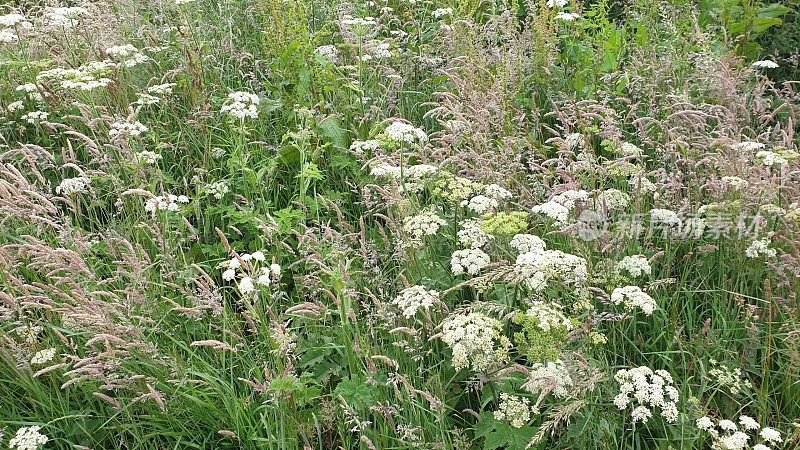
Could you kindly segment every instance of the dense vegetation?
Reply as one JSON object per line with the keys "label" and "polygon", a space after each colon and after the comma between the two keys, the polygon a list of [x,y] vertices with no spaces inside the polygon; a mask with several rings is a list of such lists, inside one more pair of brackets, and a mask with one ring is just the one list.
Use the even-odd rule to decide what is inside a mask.
{"label": "dense vegetation", "polygon": [[796,4],[738,0],[590,2],[559,0],[382,0],[348,3],[314,0],[98,0],[60,4],[26,0],[0,7],[0,445],[20,449],[470,449],[792,449],[800,444],[800,157],[798,150],[800,38]]}

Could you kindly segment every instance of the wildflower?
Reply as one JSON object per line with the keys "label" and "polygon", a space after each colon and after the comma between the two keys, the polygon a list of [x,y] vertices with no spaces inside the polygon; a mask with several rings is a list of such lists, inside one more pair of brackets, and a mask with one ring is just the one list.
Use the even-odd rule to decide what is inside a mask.
{"label": "wildflower", "polygon": [[138,138],[142,134],[148,131],[149,128],[137,121],[132,123],[125,121],[118,121],[110,124],[109,136],[114,137],[118,136],[125,137],[131,137]]}
{"label": "wildflower", "polygon": [[258,117],[258,106],[260,103],[260,98],[254,94],[246,92],[237,91],[229,94],[226,101],[221,108],[221,113],[226,113],[235,118],[241,120],[248,118],[254,119]]}
{"label": "wildflower", "polygon": [[32,26],[22,14],[12,13],[8,14],[0,16],[0,26],[9,27],[14,27],[18,25],[26,27]]}
{"label": "wildflower", "polygon": [[627,271],[632,277],[639,277],[643,275],[651,275],[651,267],[646,257],[642,255],[635,255],[633,256],[626,256],[618,263],[617,267],[621,270]]}
{"label": "wildflower", "polygon": [[206,187],[207,192],[214,197],[219,200],[223,198],[229,191],[228,184],[224,181],[217,181],[209,184]]}
{"label": "wildflower", "polygon": [[87,189],[90,184],[91,180],[86,177],[77,177],[73,178],[69,178],[62,180],[55,190],[57,194],[68,196],[78,193],[86,192]]}
{"label": "wildflower", "polygon": [[53,7],[45,11],[44,15],[50,26],[65,28],[70,28],[77,24],[82,17],[89,15],[89,11],[82,7]]}
{"label": "wildflower", "polygon": [[708,431],[714,428],[714,423],[709,417],[705,416],[696,421],[696,425],[699,429]]}
{"label": "wildflower", "polygon": [[622,210],[628,207],[630,200],[629,195],[616,189],[607,189],[598,195],[597,199],[597,203],[604,206],[609,210]]}
{"label": "wildflower", "polygon": [[553,220],[556,224],[560,225],[565,224],[568,220],[570,209],[555,201],[549,201],[542,204],[535,206],[530,210],[534,213],[542,214]]}
{"label": "wildflower", "polygon": [[30,363],[35,365],[39,365],[44,364],[51,361],[55,356],[56,352],[56,348],[50,348],[39,351],[31,358]]}
{"label": "wildflower", "polygon": [[782,438],[780,432],[772,428],[768,427],[764,427],[759,434],[762,439],[773,444],[777,444],[782,442]]}
{"label": "wildflower", "polygon": [[582,285],[588,280],[588,272],[586,260],[580,257],[557,250],[543,250],[523,253],[517,256],[514,268],[514,278],[527,286],[531,290],[540,291],[547,287],[550,280],[558,280],[566,284]]}
{"label": "wildflower", "polygon": [[22,115],[20,119],[27,122],[31,124],[39,124],[46,121],[49,115],[47,112],[41,111],[33,111]]}
{"label": "wildflower", "polygon": [[565,12],[561,12],[557,13],[555,17],[556,20],[561,20],[569,22],[574,21],[580,18],[581,17],[580,15],[575,13]]}
{"label": "wildflower", "polygon": [[770,239],[766,237],[759,240],[755,240],[751,242],[751,243],[745,251],[745,255],[750,258],[755,259],[761,257],[771,258],[775,257],[777,253],[776,249],[768,247],[771,243]]}
{"label": "wildflower", "polygon": [[739,177],[733,176],[723,176],[721,179],[722,182],[735,190],[741,190],[745,189],[749,186],[749,182]]}
{"label": "wildflower", "polygon": [[418,241],[427,236],[432,236],[436,234],[440,227],[446,225],[446,221],[440,217],[432,210],[425,210],[416,215],[407,217],[403,220],[403,229],[406,234],[410,236],[413,240]]}
{"label": "wildflower", "polygon": [[178,212],[180,209],[179,203],[188,203],[189,199],[184,195],[178,196],[170,194],[165,196],[156,196],[147,200],[145,203],[145,211],[155,214],[158,211]]}
{"label": "wildflower", "polygon": [[526,253],[530,252],[539,253],[546,249],[546,245],[544,241],[537,236],[529,234],[516,234],[511,240],[509,244],[510,247],[516,250],[520,253]]}
{"label": "wildflower", "polygon": [[173,88],[177,85],[174,83],[167,83],[163,84],[155,85],[147,88],[147,93],[151,95],[158,96],[162,96],[170,94],[173,92]]}
{"label": "wildflower", "polygon": [[561,8],[567,5],[568,4],[568,0],[548,0],[546,5],[550,8]]}
{"label": "wildflower", "polygon": [[627,309],[630,310],[637,308],[641,309],[645,315],[651,315],[657,307],[655,300],[636,286],[628,286],[621,288],[617,288],[611,293],[610,302],[616,305],[624,304]]}
{"label": "wildflower", "polygon": [[772,69],[777,68],[780,66],[778,64],[773,61],[769,60],[761,60],[755,62],[751,64],[752,67],[760,69]]}
{"label": "wildflower", "polygon": [[482,195],[478,195],[473,197],[468,201],[462,201],[461,206],[466,208],[478,214],[484,214],[490,212],[494,210],[499,206],[499,202],[492,198]]}
{"label": "wildflower", "polygon": [[520,428],[529,422],[531,414],[530,400],[526,398],[517,396],[513,396],[506,393],[500,393],[500,403],[497,410],[493,414],[495,420],[507,420],[513,428]]}
{"label": "wildflower", "polygon": [[514,211],[510,212],[501,212],[494,214],[487,214],[483,216],[482,229],[488,234],[500,236],[510,236],[523,232],[528,226],[528,222],[529,214],[521,211]]}
{"label": "wildflower", "polygon": [[560,360],[544,363],[536,363],[532,366],[527,379],[522,388],[534,394],[541,393],[551,393],[558,398],[566,398],[569,394],[569,389],[575,384],[566,365]]}
{"label": "wildflower", "polygon": [[765,144],[757,142],[749,141],[746,141],[738,143],[732,145],[733,148],[744,152],[751,152],[749,153],[755,152],[759,150],[763,150],[766,146]]}
{"label": "wildflower", "polygon": [[147,150],[136,152],[135,157],[137,162],[141,164],[150,165],[154,165],[163,158],[160,154]]}
{"label": "wildflower", "polygon": [[130,68],[146,62],[150,60],[150,58],[143,54],[134,46],[130,44],[124,44],[124,45],[108,47],[105,51],[107,55],[108,55],[121,66]]}
{"label": "wildflower", "polygon": [[494,239],[494,237],[485,233],[481,227],[481,219],[468,219],[462,223],[462,229],[457,232],[457,237],[460,244],[466,248],[478,249],[483,247]]}
{"label": "wildflower", "polygon": [[742,414],[739,418],[739,423],[747,430],[756,430],[760,428],[760,424],[756,420],[751,417]]}
{"label": "wildflower", "polygon": [[554,329],[562,329],[568,331],[573,330],[573,323],[562,313],[563,307],[557,303],[540,301],[534,301],[531,307],[526,311],[525,315],[535,319],[536,325],[542,331],[548,332]]}
{"label": "wildflower", "polygon": [[226,281],[231,281],[236,278],[236,273],[235,269],[231,268],[226,270],[222,273],[222,279]]}
{"label": "wildflower", "polygon": [[238,286],[239,290],[242,294],[249,294],[255,291],[255,286],[254,286],[252,278],[248,276],[244,276],[240,281]]}
{"label": "wildflower", "polygon": [[764,166],[771,167],[779,167],[787,164],[789,162],[787,160],[776,153],[771,151],[762,150],[762,151],[757,152],[756,157],[761,160]]}
{"label": "wildflower", "polygon": [[23,450],[36,450],[47,443],[49,439],[46,435],[40,433],[41,426],[32,426],[30,427],[23,427],[18,429],[14,437],[8,443],[10,449]]}
{"label": "wildflower", "polygon": [[370,140],[364,141],[356,140],[349,147],[350,151],[358,156],[362,156],[369,152],[371,153],[377,150],[380,146],[380,142],[377,140]]}
{"label": "wildflower", "polygon": [[0,32],[0,44],[8,44],[16,42],[18,39],[17,33],[9,29],[2,29]]}
{"label": "wildflower", "polygon": [[619,370],[615,375],[615,379],[620,386],[620,392],[614,399],[615,406],[621,410],[625,410],[629,406],[634,405],[631,414],[633,421],[645,423],[653,416],[652,408],[658,407],[663,418],[670,423],[676,422],[678,417],[677,402],[679,398],[678,392],[673,385],[674,381],[669,373],[662,371],[654,372],[646,366],[641,366],[635,368]]}
{"label": "wildflower", "polygon": [[77,68],[56,68],[40,72],[35,79],[40,83],[56,82],[61,89],[72,90],[91,91],[97,88],[105,87],[111,84],[112,80],[108,76],[112,71],[115,64],[111,61],[96,61]]}
{"label": "wildflower", "polygon": [[339,52],[335,45],[325,45],[315,48],[314,52],[319,55],[323,58],[334,64],[338,62]]}
{"label": "wildflower", "polygon": [[393,303],[401,309],[403,315],[407,318],[413,317],[421,307],[424,310],[426,310],[439,300],[439,293],[434,290],[429,290],[422,286],[417,285],[402,290],[399,296],[394,299]]}
{"label": "wildflower", "polygon": [[449,7],[445,8],[442,8],[432,11],[432,16],[437,19],[447,16],[449,16],[453,14],[453,9]]}
{"label": "wildflower", "polygon": [[452,349],[452,364],[455,370],[459,370],[469,367],[478,372],[486,371],[508,361],[508,350],[511,345],[510,341],[500,333],[502,326],[501,322],[477,312],[458,314],[443,322],[441,340]]}
{"label": "wildflower", "polygon": [[454,275],[460,275],[466,272],[468,274],[472,276],[476,275],[485,267],[490,263],[490,259],[489,255],[479,249],[467,249],[463,250],[458,250],[453,253],[451,257],[451,270]]}
{"label": "wildflower", "polygon": [[422,130],[404,122],[396,121],[388,126],[384,131],[384,133],[388,138],[400,143],[407,143],[411,144],[416,142],[423,143],[427,141],[427,134]]}
{"label": "wildflower", "polygon": [[18,111],[24,109],[24,102],[22,101],[15,101],[13,102],[8,104],[6,109],[9,113],[13,113]]}
{"label": "wildflower", "polygon": [[272,263],[270,266],[270,271],[272,275],[276,278],[280,277],[281,271],[281,267],[280,265],[276,263]]}

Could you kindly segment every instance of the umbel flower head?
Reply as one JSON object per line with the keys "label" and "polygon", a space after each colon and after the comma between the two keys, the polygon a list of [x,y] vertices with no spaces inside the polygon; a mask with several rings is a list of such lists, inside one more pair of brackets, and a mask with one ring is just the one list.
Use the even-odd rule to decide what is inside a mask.
{"label": "umbel flower head", "polygon": [[671,375],[663,370],[654,371],[644,365],[636,368],[618,370],[614,378],[620,384],[620,392],[614,399],[614,405],[623,410],[631,407],[631,416],[634,423],[640,422],[645,423],[653,416],[653,408],[659,408],[661,415],[667,422],[672,423],[676,422],[678,417],[677,403],[679,399],[679,392],[674,386],[674,381]]}
{"label": "umbel flower head", "polygon": [[442,325],[441,340],[452,349],[452,364],[455,369],[459,370],[470,367],[477,372],[484,372],[503,364],[508,361],[508,353],[511,343],[509,339],[501,334],[502,323],[479,312],[457,314],[449,319]]}

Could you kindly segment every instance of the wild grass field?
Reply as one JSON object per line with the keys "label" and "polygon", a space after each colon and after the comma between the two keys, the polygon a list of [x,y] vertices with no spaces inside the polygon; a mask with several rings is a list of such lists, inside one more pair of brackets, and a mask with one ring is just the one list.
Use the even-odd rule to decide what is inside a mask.
{"label": "wild grass field", "polygon": [[759,450],[800,448],[800,3],[749,0],[198,0],[10,0],[0,10],[0,449],[365,449],[666,449]]}

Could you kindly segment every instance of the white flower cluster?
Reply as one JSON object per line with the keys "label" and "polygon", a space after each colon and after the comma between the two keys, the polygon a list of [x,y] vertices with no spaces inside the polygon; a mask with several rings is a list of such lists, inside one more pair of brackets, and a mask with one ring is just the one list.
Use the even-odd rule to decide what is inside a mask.
{"label": "white flower cluster", "polygon": [[[223,263],[219,266],[225,269],[222,273],[222,279],[225,281],[232,281],[239,277],[238,288],[241,294],[246,295],[255,292],[256,286],[269,286],[273,280],[277,280],[280,276],[281,268],[276,262],[268,266],[260,266],[267,259],[262,251],[257,251],[250,254],[243,254]],[[242,269],[241,271],[237,273],[238,269]]]}
{"label": "white flower cluster", "polygon": [[426,310],[435,304],[439,299],[439,293],[435,290],[428,290],[423,286],[417,285],[402,290],[399,296],[397,296],[392,302],[401,309],[403,315],[407,318],[413,317],[420,308]]}
{"label": "white flower cluster", "polygon": [[630,188],[638,191],[642,193],[653,193],[657,191],[657,185],[651,181],[643,175],[636,175],[631,178],[628,182]]}
{"label": "white flower cluster", "polygon": [[750,258],[755,259],[761,257],[771,258],[775,257],[777,253],[776,249],[768,247],[771,243],[769,238],[766,237],[761,239],[753,241],[748,247],[745,251],[745,255]]}
{"label": "white flower cluster", "polygon": [[339,52],[335,45],[324,45],[317,47],[314,51],[315,53],[321,56],[325,59],[334,64],[338,62]]}
{"label": "white flower cluster", "polygon": [[550,218],[559,225],[567,224],[570,212],[574,209],[577,202],[586,202],[589,198],[589,193],[584,190],[568,190],[554,196],[547,202],[533,207],[532,212],[545,215]]}
{"label": "white flower cluster", "polygon": [[120,65],[129,68],[150,61],[150,58],[145,55],[138,49],[134,46],[130,44],[126,44],[107,48],[105,51],[112,59]]}
{"label": "white flower cluster", "polygon": [[466,219],[462,225],[462,229],[457,232],[457,239],[462,246],[466,248],[477,249],[482,248],[494,239],[494,237],[484,232],[481,226],[482,219]]}
{"label": "white flower cluster", "polygon": [[8,104],[6,108],[9,113],[13,113],[21,110],[24,109],[24,102],[20,100],[21,101],[15,101]]}
{"label": "white flower cluster", "polygon": [[468,200],[462,201],[461,206],[466,208],[478,214],[485,214],[493,211],[499,207],[499,201],[484,195],[477,195]]}
{"label": "white flower cluster", "polygon": [[617,189],[607,189],[599,194],[597,198],[597,204],[605,206],[609,210],[614,211],[623,210],[628,207],[630,200],[629,195]]}
{"label": "white flower cluster", "polygon": [[667,226],[671,228],[678,228],[682,225],[682,221],[674,211],[663,209],[653,208],[655,209],[650,210],[650,218],[653,223]]}
{"label": "white flower cluster", "polygon": [[633,277],[637,278],[643,275],[651,275],[652,270],[648,260],[645,256],[641,255],[625,256],[617,265],[618,268],[627,272]]}
{"label": "white flower cluster", "polygon": [[529,422],[531,417],[531,412],[530,399],[523,397],[515,396],[505,393],[501,393],[498,408],[493,415],[495,420],[502,421],[508,421],[513,428],[521,428]]}
{"label": "white flower cluster", "polygon": [[737,395],[744,389],[752,389],[752,383],[747,379],[742,376],[742,370],[738,367],[732,368],[726,365],[719,364],[716,360],[710,359],[709,363],[713,366],[708,372],[708,377],[721,386],[726,387],[732,395]]}
{"label": "white flower cluster", "polygon": [[416,142],[423,143],[427,141],[427,134],[421,129],[407,123],[398,121],[394,121],[384,130],[384,134],[389,138],[397,142],[412,143]]}
{"label": "white flower cluster", "polygon": [[375,26],[378,22],[372,17],[367,17],[361,18],[353,17],[349,15],[344,15],[340,22],[343,26],[347,27],[358,28],[366,28]]}
{"label": "white flower cluster", "polygon": [[112,61],[95,61],[78,68],[56,68],[40,72],[36,78],[39,83],[55,82],[63,89],[89,91],[110,85],[112,81],[108,76],[112,71],[115,65]]}
{"label": "white flower cluster", "polygon": [[209,183],[206,187],[207,192],[218,200],[222,199],[229,191],[228,184],[224,181],[220,180],[215,182]]}
{"label": "white flower cluster", "polygon": [[470,249],[458,250],[454,252],[451,257],[451,270],[454,275],[459,275],[466,273],[471,276],[476,275],[491,262],[489,255],[477,248]]}
{"label": "white flower cluster", "polygon": [[735,190],[742,190],[746,189],[749,185],[748,181],[736,176],[724,176],[720,179],[723,183]]}
{"label": "white flower cluster", "polygon": [[498,201],[507,200],[513,197],[512,193],[504,188],[496,184],[492,183],[483,187],[483,193],[490,198],[494,199]]}
{"label": "white flower cluster", "polygon": [[611,303],[617,305],[623,304],[629,311],[637,308],[641,309],[645,315],[651,315],[657,309],[657,305],[654,299],[646,293],[641,290],[638,286],[627,286],[620,288],[615,288],[612,293],[610,299]]}
{"label": "white flower cluster", "polygon": [[158,211],[178,212],[180,208],[179,204],[185,204],[189,203],[189,198],[184,195],[177,196],[170,194],[165,196],[156,196],[147,200],[144,207],[146,212],[154,214]]}
{"label": "white flower cluster", "polygon": [[258,117],[258,106],[260,103],[260,98],[255,94],[238,91],[229,94],[226,101],[221,108],[221,113],[226,113],[235,118],[241,120],[248,118],[254,119]]}
{"label": "white flower cluster", "polygon": [[442,8],[432,11],[432,16],[437,19],[442,17],[449,16],[453,14],[453,9],[449,7],[445,7],[447,8]]}
{"label": "white flower cluster", "polygon": [[56,348],[49,348],[38,351],[31,359],[30,363],[34,365],[39,365],[44,364],[51,361],[55,356],[56,352]]}
{"label": "white flower cluster", "polygon": [[667,422],[672,423],[676,422],[678,417],[677,403],[679,399],[679,393],[675,387],[672,376],[667,372],[663,370],[654,371],[644,365],[636,368],[619,370],[615,375],[615,379],[620,386],[620,391],[613,401],[619,410],[624,410],[632,406],[631,415],[634,423],[640,422],[645,423],[653,416],[652,408],[659,407],[661,415]]}
{"label": "white flower cluster", "polygon": [[752,153],[762,149],[766,148],[766,144],[752,141],[744,141],[732,145],[732,148],[740,151]]}
{"label": "white flower cluster", "polygon": [[49,116],[48,112],[40,111],[34,111],[21,115],[20,119],[29,123],[30,124],[40,124],[45,121],[46,121]]}
{"label": "white flower cluster", "polygon": [[551,330],[563,328],[568,331],[573,330],[573,323],[563,313],[563,307],[559,304],[552,302],[538,301],[534,301],[531,307],[526,311],[525,315],[536,319],[536,326],[547,333]]}
{"label": "white flower cluster", "polygon": [[[723,419],[716,423],[710,418],[706,416],[702,417],[696,421],[696,426],[700,429],[706,431],[711,437],[713,441],[711,448],[714,450],[743,450],[747,448],[754,450],[771,450],[767,444],[780,444],[783,440],[779,431],[769,427],[760,428],[761,426],[754,418],[744,415],[740,415],[738,424],[731,420]],[[751,437],[748,433],[754,432],[760,430],[759,436],[763,442],[750,447],[748,442]]]}
{"label": "white flower cluster", "polygon": [[132,137],[136,138],[148,131],[148,127],[137,121],[132,123],[125,121],[118,121],[110,124],[109,136],[114,137],[118,136],[125,137]]}
{"label": "white flower cluster", "polygon": [[154,165],[163,158],[161,155],[155,152],[147,150],[143,150],[135,154],[136,161],[140,164],[150,165]]}
{"label": "white flower cluster", "polygon": [[537,363],[532,366],[527,379],[522,388],[534,394],[539,393],[546,395],[551,393],[558,398],[566,398],[569,394],[569,389],[575,384],[566,365],[560,360],[544,364]]}
{"label": "white flower cluster", "polygon": [[547,287],[550,280],[557,279],[567,284],[582,285],[588,280],[588,269],[586,259],[557,250],[543,250],[523,253],[517,256],[514,268],[515,273],[528,288],[536,291],[540,291]]}
{"label": "white flower cluster", "polygon": [[752,67],[760,69],[772,69],[777,68],[780,66],[778,64],[773,61],[769,60],[761,60],[755,62],[751,64]]}
{"label": "white flower cluster", "polygon": [[423,211],[416,215],[406,217],[403,222],[403,229],[405,233],[411,237],[413,241],[418,241],[427,236],[434,236],[442,226],[446,225],[446,221],[437,215],[431,208]]}
{"label": "white flower cluster", "polygon": [[789,163],[786,159],[774,152],[765,150],[761,151],[757,152],[756,157],[761,161],[764,166],[769,167],[780,167]]}
{"label": "white flower cluster", "polygon": [[55,190],[57,194],[67,196],[78,193],[82,193],[86,191],[91,182],[91,180],[87,177],[77,177],[73,178],[69,178],[62,180]]}
{"label": "white flower cluster", "polygon": [[373,139],[364,141],[356,140],[350,145],[349,150],[358,156],[364,156],[368,152],[373,152],[380,147],[380,141]]}
{"label": "white flower cluster", "polygon": [[477,312],[465,314],[459,314],[445,321],[442,326],[442,341],[450,347],[453,355],[452,364],[455,369],[459,370],[470,367],[477,372],[482,372],[493,368],[508,361],[508,350],[511,345],[510,340],[501,334],[502,326],[501,322]]}
{"label": "white flower cluster", "polygon": [[29,28],[33,26],[23,15],[16,13],[9,13],[11,14],[1,15],[0,18],[0,26],[12,28],[18,26],[25,28]]}
{"label": "white flower cluster", "polygon": [[10,449],[23,450],[36,450],[47,443],[49,439],[46,435],[40,433],[41,426],[31,426],[29,427],[23,427],[18,429],[14,437],[8,443]]}
{"label": "white flower cluster", "polygon": [[516,234],[511,240],[509,244],[511,248],[515,249],[518,253],[541,252],[546,249],[546,244],[542,239],[537,236],[529,234]]}
{"label": "white flower cluster", "polygon": [[85,8],[81,7],[53,7],[45,11],[44,15],[50,26],[65,28],[70,28],[77,24],[82,17],[89,15],[89,11]]}
{"label": "white flower cluster", "polygon": [[620,147],[620,153],[627,157],[640,157],[643,153],[642,149],[634,144],[626,142],[623,142]]}

